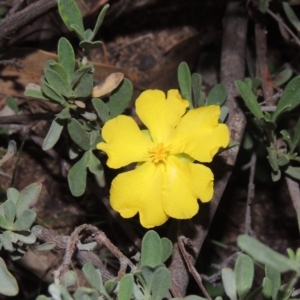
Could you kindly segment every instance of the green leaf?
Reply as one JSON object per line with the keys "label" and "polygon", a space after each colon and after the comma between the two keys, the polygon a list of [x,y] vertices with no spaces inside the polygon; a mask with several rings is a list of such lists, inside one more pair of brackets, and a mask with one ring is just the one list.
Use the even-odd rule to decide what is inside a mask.
{"label": "green leaf", "polygon": [[192,85],[192,94],[193,104],[195,108],[201,107],[205,105],[205,100],[202,91],[202,80],[201,75],[197,73],[193,73],[191,77]]}
{"label": "green leaf", "polygon": [[8,188],[7,193],[7,199],[13,201],[14,204],[16,204],[19,197],[20,196],[20,192],[16,189],[11,187],[12,188]]}
{"label": "green leaf", "polygon": [[259,3],[259,9],[262,13],[266,13],[269,5],[269,2],[272,0],[260,0]]}
{"label": "green leaf", "polygon": [[110,119],[109,110],[107,106],[102,100],[97,98],[93,98],[92,101],[94,107],[98,116],[102,121],[104,123],[108,121]]}
{"label": "green leaf", "polygon": [[118,284],[118,282],[117,278],[113,278],[105,282],[104,286],[106,291],[109,295],[113,293],[115,290]]}
{"label": "green leaf", "polygon": [[7,103],[5,104],[17,114],[19,113],[19,110],[17,102],[15,98],[11,97],[7,97],[5,102]]}
{"label": "green leaf", "polygon": [[73,165],[68,174],[68,181],[69,185],[72,195],[78,197],[82,195],[85,191],[86,187],[87,173],[86,167],[87,163],[87,157],[88,153],[86,152],[78,162]]}
{"label": "green leaf", "polygon": [[274,131],[277,127],[276,123],[273,121],[267,120],[267,119],[263,117],[264,118],[259,119],[259,121],[258,122],[260,127],[266,131],[270,132]]}
{"label": "green leaf", "polygon": [[300,31],[300,22],[297,16],[291,7],[287,2],[282,2],[283,8],[285,12],[285,13],[289,20],[296,29],[299,33]]}
{"label": "green leaf", "polygon": [[0,167],[5,163],[9,161],[17,152],[17,146],[15,141],[13,140],[9,140],[9,141],[6,153],[5,154],[0,160]]}
{"label": "green leaf", "polygon": [[125,109],[128,106],[132,96],[133,91],[133,87],[131,82],[127,79],[125,78],[119,86],[110,97],[107,106],[110,113],[110,118],[113,118],[121,114]]}
{"label": "green leaf", "polygon": [[190,106],[188,107],[193,108],[192,97],[192,83],[191,74],[188,66],[186,62],[181,62],[178,68],[178,80],[181,93],[182,97],[190,102]]}
{"label": "green leaf", "polygon": [[151,290],[152,294],[151,300],[159,300],[163,299],[168,291],[169,288],[171,283],[171,275],[169,270],[165,267],[161,267],[154,272],[153,277]]}
{"label": "green leaf", "polygon": [[86,29],[88,30],[85,30],[84,34],[84,38],[86,38],[83,40],[92,41],[93,31],[90,29]]}
{"label": "green leaf", "polygon": [[63,120],[59,118],[55,118],[52,122],[48,132],[43,142],[42,148],[45,152],[46,151],[50,149],[53,148],[59,139],[65,124],[64,120]]}
{"label": "green leaf", "polygon": [[61,64],[54,61],[53,62],[49,64],[49,70],[54,72],[58,74],[59,76],[63,81],[65,86],[68,87],[67,74],[66,70],[64,68]]}
{"label": "green leaf", "polygon": [[284,90],[282,97],[278,101],[276,109],[272,116],[272,121],[276,121],[279,116],[283,113],[289,111],[290,111],[296,107],[300,104],[300,76],[298,76],[294,78],[289,82]]}
{"label": "green leaf", "polygon": [[294,167],[290,165],[290,166],[287,167],[284,172],[288,175],[295,179],[300,180],[300,167]]}
{"label": "green leaf", "polygon": [[9,228],[9,226],[5,217],[1,215],[0,216],[0,228],[7,229]]}
{"label": "green leaf", "polygon": [[41,87],[43,93],[51,100],[55,102],[57,102],[62,105],[65,105],[67,103],[65,99],[58,93],[44,80],[43,81],[42,79],[43,83]]}
{"label": "green leaf", "polygon": [[57,94],[67,97],[67,98],[70,97],[71,93],[68,84],[67,79],[62,77],[61,75],[56,72],[52,70],[46,69],[44,75],[45,73],[45,77],[48,83],[54,91],[56,91]]}
{"label": "green leaf", "polygon": [[292,143],[290,151],[293,153],[300,141],[300,118],[299,118],[295,127],[295,131],[292,141]]}
{"label": "green leaf", "polygon": [[263,280],[262,287],[263,287],[262,291],[262,295],[266,298],[268,299],[271,298],[272,294],[272,283],[270,279],[266,277]]}
{"label": "green leaf", "polygon": [[95,41],[93,42],[85,40],[84,40],[80,42],[79,46],[84,49],[85,52],[89,52],[90,50],[100,48],[103,44],[103,42],[99,41]]}
{"label": "green leaf", "polygon": [[266,264],[265,271],[266,277],[270,280],[271,284],[271,295],[273,300],[276,300],[279,289],[280,291],[281,281],[281,277],[279,272],[271,267],[267,265]]}
{"label": "green leaf", "polygon": [[68,288],[76,284],[77,280],[77,277],[75,272],[71,270],[69,270],[65,273],[64,278],[64,285]]}
{"label": "green leaf", "polygon": [[11,230],[18,231],[29,230],[32,225],[36,217],[36,213],[32,210],[24,210],[22,214],[11,227]]}
{"label": "green leaf", "polygon": [[162,251],[161,262],[162,263],[163,263],[171,256],[173,249],[173,244],[169,239],[165,238],[161,238]]}
{"label": "green leaf", "polygon": [[123,276],[120,282],[120,284],[118,294],[118,300],[130,300],[132,296],[133,292],[134,284],[134,279],[132,274],[127,274]]}
{"label": "green leaf", "polygon": [[82,37],[84,33],[84,29],[82,17],[79,9],[75,1],[73,0],[58,0],[58,7],[59,13],[63,21],[67,27],[70,31],[74,31],[73,27],[70,25],[75,25],[78,29],[78,33],[82,35]]}
{"label": "green leaf", "polygon": [[109,7],[110,7],[109,4],[106,4],[102,9],[98,16],[93,32],[91,39],[92,41],[96,35],[97,34],[102,23],[104,19],[106,13]]}
{"label": "green leaf", "polygon": [[276,149],[270,147],[266,150],[268,150],[268,155],[267,157],[271,167],[272,167],[272,170],[276,172],[277,171],[279,170],[279,167],[277,159],[277,153]]}
{"label": "green leaf", "polygon": [[243,82],[239,80],[238,80],[234,82],[236,86],[238,91],[243,99],[245,103],[248,108],[257,119],[263,118],[263,114],[255,96],[251,89]]}
{"label": "green leaf", "polygon": [[16,204],[17,212],[17,218],[18,218],[22,215],[24,211],[31,208],[36,201],[37,201],[42,189],[42,184],[38,182],[31,184],[27,186],[21,191],[20,195]]}
{"label": "green leaf", "polygon": [[13,275],[9,272],[3,259],[0,256],[0,294],[2,294],[6,296],[14,296],[18,294],[19,290],[17,282]]}
{"label": "green leaf", "polygon": [[93,69],[93,67],[92,65],[88,65],[86,66],[81,68],[75,71],[71,84],[72,89],[73,88],[77,85],[79,81],[82,77],[84,74],[88,73],[92,73]]}
{"label": "green leaf", "polygon": [[286,68],[278,74],[276,76],[273,80],[274,85],[279,86],[280,86],[287,82],[292,77],[293,73],[294,72],[290,69],[292,68]]}
{"label": "green leaf", "polygon": [[81,148],[84,150],[89,150],[90,148],[90,138],[88,133],[84,129],[82,124],[74,118],[73,118],[69,121],[68,126],[68,131],[72,140]]}
{"label": "green leaf", "polygon": [[102,165],[100,161],[94,154],[90,149],[88,157],[87,166],[89,168],[90,172],[94,174],[98,177],[104,176],[103,175],[103,169]]}
{"label": "green leaf", "polygon": [[141,263],[142,265],[146,265],[152,267],[154,267],[162,263],[161,258],[162,260],[162,245],[161,240],[159,236],[155,231],[151,230],[144,235],[142,242],[141,255]]}
{"label": "green leaf", "polygon": [[24,243],[30,245],[28,244],[32,244],[36,242],[36,237],[29,231],[22,231],[18,232],[11,232],[11,235],[15,236],[16,240]]}
{"label": "green leaf", "polygon": [[244,299],[251,289],[254,276],[254,266],[252,258],[251,259],[248,255],[242,254],[238,257],[238,258],[236,262],[234,272],[235,272],[236,288],[240,300]]}
{"label": "green leaf", "polygon": [[50,243],[45,243],[35,246],[35,249],[39,251],[48,251],[54,249],[56,245],[55,243],[51,243],[49,242]]}
{"label": "green leaf", "polygon": [[93,87],[93,75],[89,73],[85,73],[81,78],[79,82],[74,91],[74,94],[75,98],[83,98],[87,97],[91,94]]}
{"label": "green leaf", "polygon": [[141,272],[144,279],[149,290],[150,291],[152,284],[153,276],[155,269],[155,268],[148,266],[145,265],[141,267]]}
{"label": "green leaf", "polygon": [[239,235],[237,242],[239,247],[248,254],[256,261],[269,266],[281,273],[291,270],[299,272],[300,268],[300,264],[276,252],[268,247],[257,240],[247,235]]}
{"label": "green leaf", "polygon": [[224,84],[216,84],[211,90],[209,93],[207,100],[207,105],[217,105],[222,106],[224,103],[227,97],[227,92],[226,88]]}
{"label": "green leaf", "polygon": [[7,200],[4,204],[4,211],[7,222],[10,227],[14,222],[14,221],[16,214],[16,207],[13,201]]}
{"label": "green leaf", "polygon": [[25,96],[35,98],[44,100],[49,101],[49,98],[46,98],[44,92],[43,94],[41,88],[40,90],[32,89],[27,88],[27,85],[26,88],[26,89],[24,93]]}
{"label": "green leaf", "polygon": [[69,119],[71,118],[70,109],[69,107],[65,107],[62,111],[57,114],[56,115],[57,119],[66,120],[64,119]]}
{"label": "green leaf", "polygon": [[14,248],[12,243],[10,233],[12,232],[8,231],[6,231],[2,234],[0,234],[0,243],[3,245],[4,249],[10,252],[14,251]]}
{"label": "green leaf", "polygon": [[256,289],[252,292],[246,297],[246,300],[255,300],[259,297],[257,296],[260,295],[263,289],[264,288],[260,287]]}
{"label": "green leaf", "polygon": [[58,60],[65,70],[67,75],[67,81],[70,86],[71,83],[73,78],[75,67],[75,56],[73,48],[71,44],[66,38],[63,37],[59,39],[58,46]]}
{"label": "green leaf", "polygon": [[224,288],[226,294],[230,299],[231,300],[237,300],[236,288],[236,284],[235,275],[233,270],[229,268],[223,268],[221,272],[222,280]]}

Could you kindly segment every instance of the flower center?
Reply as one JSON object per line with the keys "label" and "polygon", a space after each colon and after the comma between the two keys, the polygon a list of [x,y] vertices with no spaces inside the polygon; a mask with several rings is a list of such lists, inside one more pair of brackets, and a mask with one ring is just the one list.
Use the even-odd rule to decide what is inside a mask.
{"label": "flower center", "polygon": [[158,143],[158,144],[153,147],[153,148],[148,150],[148,152],[153,163],[166,162],[166,159],[170,152],[170,148],[163,145],[163,143]]}

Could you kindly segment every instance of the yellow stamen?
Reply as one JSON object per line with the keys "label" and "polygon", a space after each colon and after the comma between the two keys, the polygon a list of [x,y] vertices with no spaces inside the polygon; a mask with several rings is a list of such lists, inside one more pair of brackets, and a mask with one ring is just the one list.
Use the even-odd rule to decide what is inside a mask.
{"label": "yellow stamen", "polygon": [[166,162],[166,158],[167,158],[170,152],[170,148],[163,145],[163,143],[158,143],[158,144],[153,147],[153,148],[148,150],[148,152],[153,163]]}

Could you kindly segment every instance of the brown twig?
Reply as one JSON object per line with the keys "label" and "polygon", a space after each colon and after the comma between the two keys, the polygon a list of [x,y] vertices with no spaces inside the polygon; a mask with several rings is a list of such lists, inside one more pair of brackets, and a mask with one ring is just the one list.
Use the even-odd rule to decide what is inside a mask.
{"label": "brown twig", "polygon": [[202,279],[200,275],[195,268],[189,257],[189,255],[185,249],[185,243],[188,243],[189,241],[188,239],[183,236],[178,236],[178,244],[179,248],[187,266],[189,271],[192,275],[197,283],[202,292],[205,296],[207,299],[211,300],[211,298],[207,291],[206,290],[202,282]]}
{"label": "brown twig", "polygon": [[[243,79],[245,70],[245,53],[247,25],[247,15],[244,7],[241,1],[228,1],[224,22],[224,26],[223,43],[221,59],[221,82],[226,86],[228,94],[226,106],[227,105],[229,109],[228,125],[231,131],[231,139],[236,142],[241,142],[246,122],[243,112],[239,107],[235,98],[239,95],[234,84],[234,80]],[[195,247],[194,255],[191,259],[191,263],[194,264],[198,256],[223,193],[231,174],[233,167],[235,163],[239,147],[234,147],[227,151],[223,152],[221,156],[226,164],[226,170],[224,170],[222,179],[216,182],[215,187],[215,194],[213,200],[206,205],[201,207],[200,212],[193,219],[195,230],[192,232],[190,228],[181,228],[184,236],[189,237],[192,243]],[[170,269],[172,276],[172,290],[177,293],[176,297],[181,297],[185,295],[186,288],[189,281],[189,274],[178,247],[178,243],[175,243]]]}

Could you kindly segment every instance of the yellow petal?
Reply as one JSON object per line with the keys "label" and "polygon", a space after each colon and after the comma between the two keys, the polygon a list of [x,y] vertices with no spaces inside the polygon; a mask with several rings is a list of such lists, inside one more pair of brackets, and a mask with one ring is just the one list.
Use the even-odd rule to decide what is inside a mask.
{"label": "yellow petal", "polygon": [[184,162],[174,156],[169,156],[164,180],[163,206],[165,213],[171,217],[179,219],[188,219],[193,217],[198,211],[199,209],[198,198],[203,202],[207,202],[211,200],[213,196],[213,181],[214,179],[213,174],[209,168],[204,165]]}
{"label": "yellow petal", "polygon": [[97,149],[101,150],[107,153],[108,157],[107,165],[111,168],[119,168],[127,165],[134,162],[141,162],[146,160],[147,149],[153,147],[153,143],[143,135],[135,121],[130,117],[121,115],[117,117],[106,122],[102,130],[102,136],[105,141],[97,144]]}
{"label": "yellow petal", "polygon": [[149,130],[153,141],[157,143],[158,142],[164,142],[174,130],[181,118],[189,104],[188,101],[182,99],[178,91],[179,90],[169,90],[167,96],[167,100],[164,92],[159,90],[146,90],[140,95],[136,101],[136,110],[137,114]]}
{"label": "yellow petal", "polygon": [[220,114],[220,107],[215,105],[204,107],[202,107],[188,111],[188,113],[183,116],[174,133],[171,139],[172,147],[172,154],[185,153],[197,160],[201,162],[211,162],[214,156],[222,146],[224,148],[228,146],[230,138],[230,133],[228,127],[224,124],[219,124],[218,121]]}
{"label": "yellow petal", "polygon": [[139,212],[141,225],[147,228],[161,225],[167,221],[168,217],[163,210],[162,201],[162,179],[163,165],[156,165],[150,162],[146,162],[134,170],[120,174],[113,180],[111,190],[110,202],[113,209],[119,212],[123,218],[128,218],[132,217]]}

